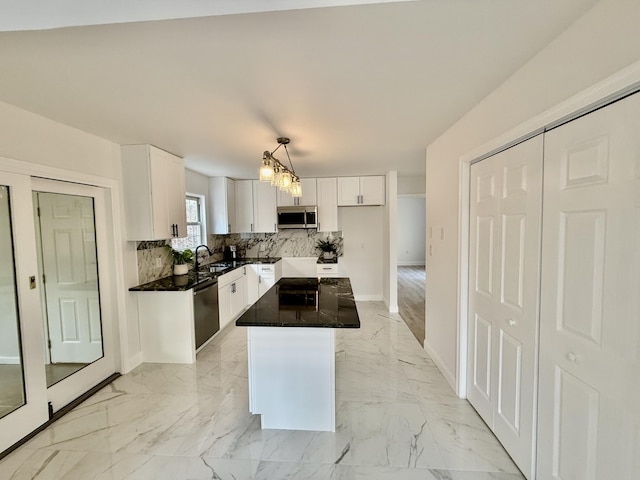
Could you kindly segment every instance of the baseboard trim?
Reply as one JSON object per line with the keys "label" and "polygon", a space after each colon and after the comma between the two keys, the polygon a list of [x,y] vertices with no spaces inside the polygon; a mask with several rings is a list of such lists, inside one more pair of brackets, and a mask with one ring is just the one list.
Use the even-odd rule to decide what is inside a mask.
{"label": "baseboard trim", "polygon": [[382,295],[354,295],[354,300],[357,301],[363,301],[361,302],[368,301],[384,301],[384,300]]}
{"label": "baseboard trim", "polygon": [[0,364],[12,365],[21,363],[20,358],[19,356],[0,356]]}
{"label": "baseboard trim", "polygon": [[130,357],[129,358],[123,366],[122,370],[124,374],[126,374],[130,372],[135,368],[143,363],[143,361],[142,352],[140,352],[135,354]]}
{"label": "baseboard trim", "polygon": [[399,261],[397,262],[397,266],[425,266],[425,260],[421,260],[417,261]]}
{"label": "baseboard trim", "polygon": [[435,351],[428,343],[426,337],[424,343],[424,348],[443,375],[446,380],[452,388],[454,392],[457,392],[455,377],[449,370],[439,355]]}

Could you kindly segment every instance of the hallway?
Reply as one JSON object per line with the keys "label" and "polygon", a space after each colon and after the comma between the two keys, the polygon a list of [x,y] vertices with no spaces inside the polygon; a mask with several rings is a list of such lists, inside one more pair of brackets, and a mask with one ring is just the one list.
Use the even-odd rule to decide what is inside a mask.
{"label": "hallway", "polygon": [[425,283],[426,279],[425,266],[397,266],[398,301],[399,313],[422,347],[424,345],[425,333]]}

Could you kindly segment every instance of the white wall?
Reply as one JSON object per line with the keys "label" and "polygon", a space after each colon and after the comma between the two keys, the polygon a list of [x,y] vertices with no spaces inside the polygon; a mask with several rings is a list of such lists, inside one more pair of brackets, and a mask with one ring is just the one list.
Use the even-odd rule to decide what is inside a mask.
{"label": "white wall", "polygon": [[185,182],[186,192],[188,193],[205,196],[206,198],[208,195],[208,177],[197,172],[185,168]]}
{"label": "white wall", "polygon": [[398,265],[425,265],[426,233],[425,228],[425,217],[426,213],[425,198],[420,196],[398,196],[397,231],[397,261]]}
{"label": "white wall", "polygon": [[637,0],[602,0],[498,88],[428,146],[426,157],[426,205],[427,231],[433,229],[433,238],[428,240],[433,249],[430,257],[427,253],[426,312],[426,335],[425,348],[430,352],[449,381],[453,385],[456,373],[456,362],[458,305],[458,271],[459,160],[461,156],[607,77],[640,59],[640,11]]}
{"label": "white wall", "polygon": [[388,310],[392,313],[398,313],[397,264],[398,266],[397,251],[398,228],[397,221],[398,200],[397,189],[397,171],[391,171],[387,173],[385,180],[386,200],[384,207],[383,226],[383,249],[384,253],[383,270],[383,299]]}
{"label": "white wall", "polygon": [[423,176],[415,175],[410,177],[400,176],[397,177],[397,191],[398,195],[417,194],[425,194],[425,177]]}
{"label": "white wall", "polygon": [[[0,103],[0,157],[34,164],[34,168],[41,166],[51,167],[71,172],[77,172],[96,178],[103,178],[121,185],[122,174],[119,145],[87,133],[4,103]],[[125,290],[137,284],[137,272],[135,243],[123,241],[126,236],[124,221],[124,205],[120,193],[118,198],[122,233],[122,242],[118,247],[122,248],[124,276],[115,287],[125,291],[127,330],[124,334],[127,344],[121,346],[126,353],[124,369],[135,365],[140,352],[140,347],[135,299]]]}
{"label": "white wall", "polygon": [[352,287],[356,300],[374,300],[379,301],[383,300],[383,206],[361,206],[359,207],[339,207],[339,222],[344,240],[343,256],[339,258],[339,268],[341,275],[347,276],[351,278]]}

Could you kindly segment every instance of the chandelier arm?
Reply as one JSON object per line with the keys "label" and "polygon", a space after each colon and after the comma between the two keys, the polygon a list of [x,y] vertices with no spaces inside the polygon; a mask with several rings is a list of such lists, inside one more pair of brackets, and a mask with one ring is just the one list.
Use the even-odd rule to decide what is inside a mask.
{"label": "chandelier arm", "polygon": [[295,175],[295,171],[290,158],[287,146],[286,145],[286,144],[284,145],[291,168],[291,172]]}
{"label": "chandelier arm", "polygon": [[[284,145],[284,143],[283,145],[282,143],[278,145],[271,153],[272,156],[274,152],[275,153],[280,147]],[[285,144],[285,148],[286,150],[286,146]]]}

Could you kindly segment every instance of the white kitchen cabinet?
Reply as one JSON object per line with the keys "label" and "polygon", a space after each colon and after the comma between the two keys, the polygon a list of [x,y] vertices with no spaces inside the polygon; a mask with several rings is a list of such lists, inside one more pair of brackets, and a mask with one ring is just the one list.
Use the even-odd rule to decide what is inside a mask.
{"label": "white kitchen cabinet", "polygon": [[317,231],[322,232],[329,232],[338,231],[338,217],[337,182],[337,178],[317,178]]}
{"label": "white kitchen cabinet", "polygon": [[195,343],[194,310],[193,290],[185,291],[147,291],[135,292],[138,310],[142,358],[144,362],[163,363],[179,363],[192,364],[196,361]]}
{"label": "white kitchen cabinet", "polygon": [[122,160],[124,184],[124,195],[126,210],[127,234],[128,240],[161,240],[186,236],[185,179],[184,164],[182,159],[150,145],[127,145],[122,147]]}
{"label": "white kitchen cabinet", "polygon": [[235,181],[226,177],[211,177],[209,180],[209,196],[208,213],[209,211],[208,225],[210,233],[215,234],[225,234],[234,233],[238,231],[236,227],[236,211],[235,207],[236,201],[235,194]]}
{"label": "white kitchen cabinet", "polygon": [[236,202],[236,231],[239,233],[276,233],[277,227],[276,188],[267,183],[256,180],[237,180],[235,196]]}
{"label": "white kitchen cabinet", "polygon": [[241,315],[247,307],[247,267],[241,267],[219,277],[218,281],[219,295],[219,309],[220,329],[222,329]]}
{"label": "white kitchen cabinet", "polygon": [[316,271],[318,277],[340,277],[339,272],[338,263],[316,263]]}
{"label": "white kitchen cabinet", "polygon": [[253,180],[235,180],[235,198],[236,220],[236,231],[244,233],[249,232],[253,232],[254,221],[253,198]]}
{"label": "white kitchen cabinet", "polygon": [[247,306],[251,306],[260,298],[259,287],[259,276],[258,267],[257,263],[252,265],[247,265],[246,271],[247,285]]}
{"label": "white kitchen cabinet", "polygon": [[300,197],[293,197],[288,192],[277,189],[277,206],[317,206],[316,185],[316,178],[301,178],[302,196]]}
{"label": "white kitchen cabinet", "polygon": [[269,183],[256,180],[252,180],[253,196],[253,219],[254,221],[253,232],[262,233],[273,233],[277,232],[277,216],[276,195],[277,189]]}
{"label": "white kitchen cabinet", "polygon": [[362,177],[340,177],[337,179],[338,199],[338,206],[385,205],[385,176],[364,176]]}
{"label": "white kitchen cabinet", "polygon": [[282,260],[280,260],[273,264],[258,264],[258,283],[259,297],[263,296],[282,276]]}
{"label": "white kitchen cabinet", "polygon": [[247,288],[248,306],[252,305],[282,277],[282,260],[280,260],[273,264],[253,264],[247,266]]}

